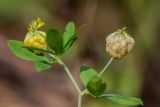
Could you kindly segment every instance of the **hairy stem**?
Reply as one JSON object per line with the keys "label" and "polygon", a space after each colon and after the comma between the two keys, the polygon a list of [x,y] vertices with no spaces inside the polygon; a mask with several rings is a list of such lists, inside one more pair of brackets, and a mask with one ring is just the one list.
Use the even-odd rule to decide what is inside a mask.
{"label": "hairy stem", "polygon": [[73,84],[77,90],[79,94],[78,99],[78,107],[81,107],[82,103],[82,94],[80,93],[82,93],[77,83],[71,73],[67,66],[64,64],[62,60],[57,57],[55,58],[60,65],[62,65],[69,77]]}
{"label": "hairy stem", "polygon": [[66,65],[60,60],[58,61],[60,65],[61,64],[65,70],[68,75],[70,79],[74,85],[78,92],[79,93],[81,93],[81,91],[77,83],[71,73]]}
{"label": "hairy stem", "polygon": [[81,91],[77,83],[71,73],[67,66],[65,65],[61,59],[56,56],[52,55],[51,56],[54,60],[55,58],[57,62],[61,65],[62,65],[62,66],[68,75],[71,81],[75,87],[79,94],[81,94]]}
{"label": "hairy stem", "polygon": [[78,101],[78,107],[81,107],[82,103],[82,96],[83,95],[79,94]]}
{"label": "hairy stem", "polygon": [[113,57],[112,56],[106,65],[101,71],[98,75],[100,77],[105,71],[111,63],[113,61]]}

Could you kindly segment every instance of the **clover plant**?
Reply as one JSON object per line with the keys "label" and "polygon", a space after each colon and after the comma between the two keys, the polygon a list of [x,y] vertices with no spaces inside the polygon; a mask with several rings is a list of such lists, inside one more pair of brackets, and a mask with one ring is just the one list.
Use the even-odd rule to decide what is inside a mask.
{"label": "clover plant", "polygon": [[83,66],[80,69],[80,78],[84,87],[82,90],[75,80],[69,69],[65,63],[63,61],[61,56],[67,51],[68,51],[78,37],[79,33],[81,32],[82,28],[76,29],[74,24],[73,22],[69,22],[66,26],[65,28],[65,32],[60,32],[56,29],[50,29],[46,32],[39,30],[45,23],[39,18],[37,18],[30,23],[24,41],[10,40],[8,41],[8,45],[11,50],[16,56],[21,58],[25,60],[34,62],[36,71],[38,72],[45,71],[51,68],[53,64],[57,63],[61,65],[63,67],[78,93],[78,107],[81,107],[82,103],[82,97],[85,95],[89,95],[97,99],[106,99],[110,100],[115,103],[126,105],[143,105],[143,104],[142,100],[138,98],[132,97],[123,96],[112,93],[107,92],[107,85],[105,81],[101,79],[101,76],[106,70],[113,60],[113,59],[118,60],[122,58],[129,53],[132,49],[135,43],[134,39],[130,36],[124,28],[118,30],[113,33],[110,34],[106,39],[106,50],[111,58],[110,59],[106,65],[100,72],[94,69],[94,68]]}

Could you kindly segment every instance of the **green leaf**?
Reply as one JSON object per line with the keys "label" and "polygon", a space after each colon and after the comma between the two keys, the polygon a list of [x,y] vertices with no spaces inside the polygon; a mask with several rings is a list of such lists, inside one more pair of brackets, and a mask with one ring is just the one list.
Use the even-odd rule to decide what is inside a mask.
{"label": "green leaf", "polygon": [[82,31],[82,27],[80,27],[80,28],[76,30],[73,36],[73,38],[70,42],[70,44],[69,42],[67,46],[64,50],[64,52],[70,48],[77,39],[79,37],[77,37],[80,33]]}
{"label": "green leaf", "polygon": [[75,29],[74,23],[73,22],[69,22],[66,26],[66,30],[63,35],[63,52],[67,51],[73,44],[77,38],[77,37],[84,27],[85,26],[82,26],[76,30]]}
{"label": "green leaf", "polygon": [[87,86],[88,83],[92,77],[97,75],[97,73],[94,69],[82,66],[80,69],[80,78],[84,86]]}
{"label": "green leaf", "polygon": [[66,30],[63,35],[63,48],[66,49],[66,46],[67,48],[70,43],[74,38],[75,27],[73,22],[69,22],[66,26],[65,30]]}
{"label": "green leaf", "polygon": [[52,66],[53,65],[47,62],[39,61],[38,61],[36,62],[35,63],[35,68],[37,72],[38,72],[50,69]]}
{"label": "green leaf", "polygon": [[56,29],[51,29],[47,32],[47,37],[46,39],[48,46],[56,53],[54,54],[61,55],[63,51],[63,39],[61,33],[60,35],[60,31],[59,33]]}
{"label": "green leaf", "polygon": [[87,89],[91,94],[95,96],[99,96],[105,91],[106,87],[106,83],[101,79],[97,76],[95,76],[91,78],[87,85]]}
{"label": "green leaf", "polygon": [[43,56],[39,56],[25,48],[24,47],[23,42],[18,41],[14,40],[9,40],[8,42],[8,46],[11,50],[16,56],[21,58],[25,60],[32,61],[44,61],[48,62],[50,60],[48,58]]}
{"label": "green leaf", "polygon": [[143,101],[141,99],[133,97],[119,96],[121,95],[111,94],[106,94],[99,96],[110,100],[114,102],[115,103],[125,105],[143,105]]}

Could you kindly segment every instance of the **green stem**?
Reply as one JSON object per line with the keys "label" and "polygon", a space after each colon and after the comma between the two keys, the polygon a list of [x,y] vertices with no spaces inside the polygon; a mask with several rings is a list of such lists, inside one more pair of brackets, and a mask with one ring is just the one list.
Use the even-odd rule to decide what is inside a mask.
{"label": "green stem", "polygon": [[79,94],[78,101],[78,107],[81,107],[82,103],[82,96],[84,95]]}
{"label": "green stem", "polygon": [[70,79],[74,85],[78,92],[79,93],[81,93],[81,91],[77,83],[71,73],[67,67],[62,61],[58,59],[59,64],[61,64],[65,70],[68,75]]}
{"label": "green stem", "polygon": [[56,60],[61,66],[62,64],[62,66],[68,75],[76,89],[77,89],[78,93],[81,94],[81,90],[78,85],[71,73],[69,69],[68,68],[59,57],[52,54],[49,54],[52,58]]}
{"label": "green stem", "polygon": [[82,93],[77,83],[71,73],[67,66],[64,64],[62,60],[57,57],[55,57],[55,58],[60,65],[62,65],[68,75],[71,80],[73,84],[77,90],[79,94],[78,99],[78,107],[81,107],[82,103],[82,94],[80,93]]}
{"label": "green stem", "polygon": [[77,83],[71,73],[67,66],[66,66],[60,58],[51,54],[50,54],[53,59],[57,59],[56,60],[61,66],[62,64],[62,66],[68,75],[71,81],[75,87],[79,94],[81,94],[81,91]]}
{"label": "green stem", "polygon": [[106,65],[101,71],[98,75],[100,77],[105,71],[111,63],[113,61],[113,57],[112,56]]}

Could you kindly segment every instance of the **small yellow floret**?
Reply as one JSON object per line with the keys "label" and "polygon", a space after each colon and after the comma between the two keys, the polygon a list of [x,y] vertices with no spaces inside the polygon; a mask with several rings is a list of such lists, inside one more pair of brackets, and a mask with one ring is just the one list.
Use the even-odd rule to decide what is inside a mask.
{"label": "small yellow floret", "polygon": [[43,26],[44,26],[45,23],[43,22],[41,18],[38,17],[36,20],[38,25],[37,28],[39,28]]}
{"label": "small yellow floret", "polygon": [[30,23],[28,28],[29,32],[34,32],[40,28],[44,26],[45,23],[43,22],[41,18],[37,18],[34,20],[30,22],[32,23]]}

